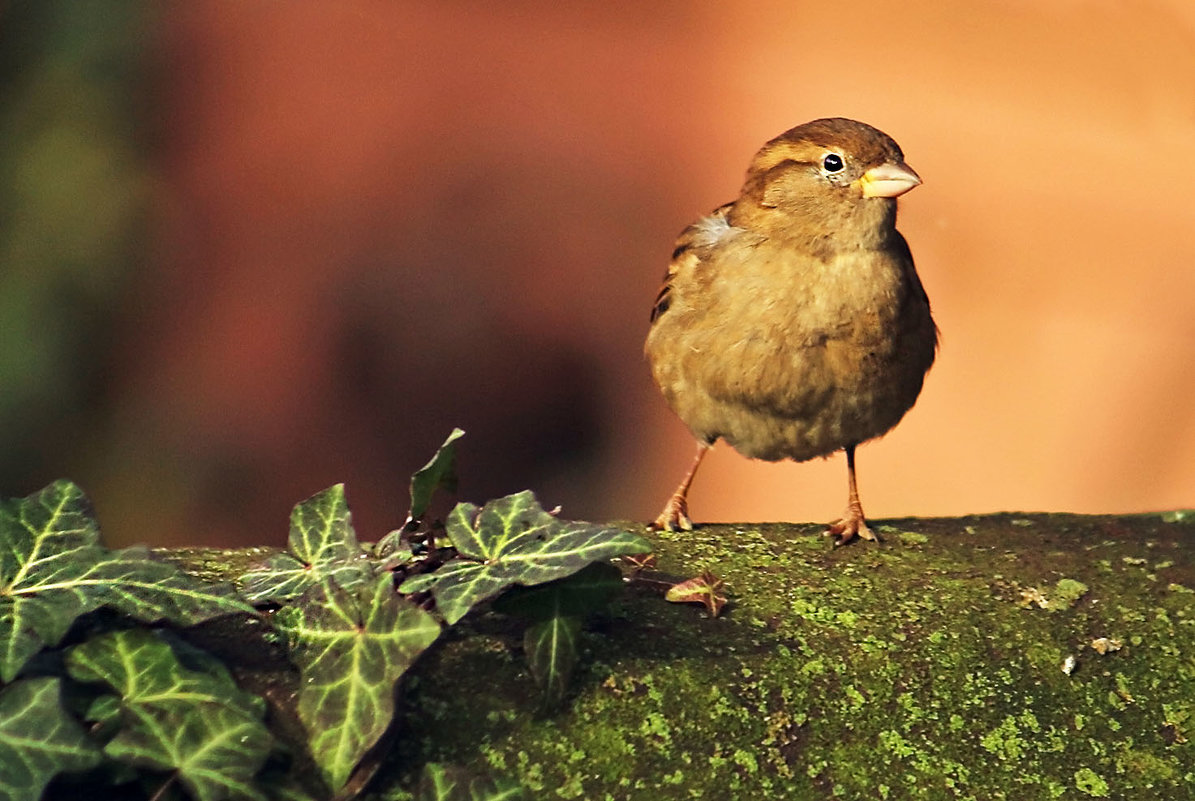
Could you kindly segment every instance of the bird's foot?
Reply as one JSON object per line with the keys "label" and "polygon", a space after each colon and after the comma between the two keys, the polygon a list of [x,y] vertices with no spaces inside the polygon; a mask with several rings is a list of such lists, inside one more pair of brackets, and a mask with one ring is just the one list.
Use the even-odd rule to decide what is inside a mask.
{"label": "bird's foot", "polygon": [[650,527],[657,530],[674,531],[680,530],[689,531],[693,529],[693,523],[687,512],[687,501],[683,496],[674,495],[668,502],[660,514]]}
{"label": "bird's foot", "polygon": [[857,538],[877,542],[878,538],[868,527],[861,507],[854,505],[849,505],[843,517],[829,525],[824,533],[834,538],[834,546],[840,546],[845,545]]}

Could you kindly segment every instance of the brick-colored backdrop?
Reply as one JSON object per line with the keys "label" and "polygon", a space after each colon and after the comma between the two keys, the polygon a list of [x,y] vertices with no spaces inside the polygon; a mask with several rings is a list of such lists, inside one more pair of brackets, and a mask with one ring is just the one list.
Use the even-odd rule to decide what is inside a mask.
{"label": "brick-colored backdrop", "polygon": [[[679,229],[734,195],[753,150],[783,129],[822,115],[856,116],[894,135],[926,183],[902,199],[901,220],[942,330],[942,349],[917,406],[890,436],[859,451],[860,486],[869,516],[953,514],[1008,509],[1128,511],[1195,505],[1195,5],[1186,0],[1148,2],[827,3],[290,3],[196,0],[169,5],[151,29],[156,188],[149,275],[128,304],[129,329],[114,386],[124,461],[114,469],[100,452],[78,478],[94,495],[113,538],[168,541],[280,542],[291,503],[343,479],[366,538],[400,521],[405,480],[455,424],[470,430],[462,444],[462,493],[474,500],[530,486],[569,516],[647,518],[656,513],[692,455],[687,433],[655,392],[640,354],[649,305]],[[694,486],[691,509],[697,520],[830,520],[846,495],[842,458],[802,465],[749,463],[721,445]],[[175,499],[147,512],[148,497]]]}

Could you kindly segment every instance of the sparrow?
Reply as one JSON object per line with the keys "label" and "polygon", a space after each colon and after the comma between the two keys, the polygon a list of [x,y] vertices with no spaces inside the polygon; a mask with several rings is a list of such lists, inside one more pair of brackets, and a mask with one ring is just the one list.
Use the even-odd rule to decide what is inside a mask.
{"label": "sparrow", "polygon": [[802,124],[765,143],[751,162],[739,197],[686,228],[680,235],[651,314],[645,352],[654,379],[668,404],[697,438],[697,453],[686,475],[652,526],[663,530],[692,529],[686,497],[701,460],[719,438],[747,457],[771,461],[789,459],[799,462],[845,450],[848,475],[848,498],[845,513],[825,530],[840,545],[857,537],[875,541],[860,504],[855,467],[856,447],[891,430],[914,404],[936,355],[938,333],[908,245],[896,228],[897,198],[922,183],[892,138],[866,123],[832,117]]}

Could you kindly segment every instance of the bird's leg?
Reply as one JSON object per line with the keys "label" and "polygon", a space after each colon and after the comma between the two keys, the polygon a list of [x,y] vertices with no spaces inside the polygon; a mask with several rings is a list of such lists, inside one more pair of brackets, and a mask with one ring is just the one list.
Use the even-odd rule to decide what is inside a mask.
{"label": "bird's leg", "polygon": [[652,524],[652,528],[669,531],[684,530],[692,530],[693,524],[687,513],[687,494],[696,472],[702,460],[713,443],[699,441],[695,457],[688,471],[658,517]]}
{"label": "bird's leg", "polygon": [[846,509],[842,518],[828,526],[825,535],[835,537],[835,545],[844,545],[856,537],[877,542],[877,537],[869,528],[866,523],[857,488],[855,465],[855,445],[849,445],[845,448],[848,471],[848,500]]}

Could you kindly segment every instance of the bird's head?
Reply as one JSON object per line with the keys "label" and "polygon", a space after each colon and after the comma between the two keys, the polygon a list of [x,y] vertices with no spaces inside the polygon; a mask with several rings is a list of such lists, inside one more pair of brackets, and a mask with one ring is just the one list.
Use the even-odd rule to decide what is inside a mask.
{"label": "bird's head", "polygon": [[818,119],[789,130],[765,144],[751,162],[742,196],[755,211],[743,211],[753,218],[754,227],[797,226],[816,226],[823,231],[841,229],[846,236],[862,236],[870,229],[878,233],[895,225],[895,198],[921,184],[919,176],[904,161],[902,150],[892,138],[870,125],[843,118]]}

